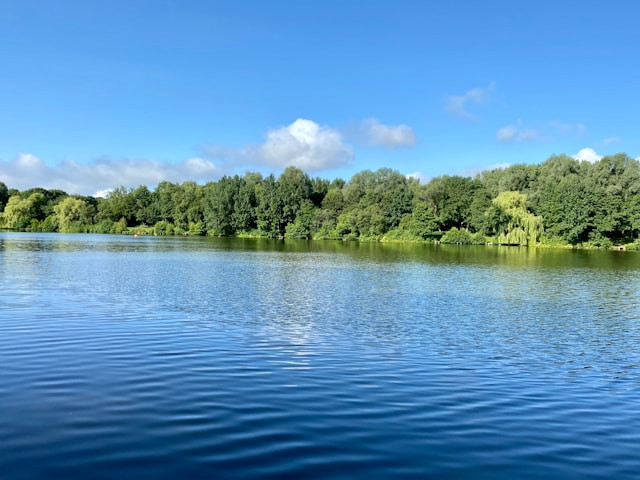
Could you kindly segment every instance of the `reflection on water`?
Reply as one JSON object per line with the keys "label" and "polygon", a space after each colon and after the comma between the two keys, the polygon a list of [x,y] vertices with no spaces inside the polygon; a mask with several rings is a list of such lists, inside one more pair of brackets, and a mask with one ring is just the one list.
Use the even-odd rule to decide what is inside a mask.
{"label": "reflection on water", "polygon": [[404,477],[507,478],[634,478],[640,468],[640,375],[640,254],[621,252],[260,240],[1,233],[0,238],[0,398],[0,469],[3,478],[86,478],[127,476],[161,478],[263,477],[374,478]]}

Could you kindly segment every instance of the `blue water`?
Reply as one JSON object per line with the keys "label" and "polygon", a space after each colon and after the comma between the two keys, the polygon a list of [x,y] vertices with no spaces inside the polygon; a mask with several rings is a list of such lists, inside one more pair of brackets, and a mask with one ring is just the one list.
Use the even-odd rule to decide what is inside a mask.
{"label": "blue water", "polygon": [[637,478],[640,474],[640,253],[579,251],[254,240],[0,233],[0,478],[350,478]]}

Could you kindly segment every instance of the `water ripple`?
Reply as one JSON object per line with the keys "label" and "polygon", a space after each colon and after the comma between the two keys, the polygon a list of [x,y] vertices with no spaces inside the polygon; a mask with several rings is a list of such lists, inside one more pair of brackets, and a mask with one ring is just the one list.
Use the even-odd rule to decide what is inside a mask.
{"label": "water ripple", "polygon": [[0,409],[0,470],[3,478],[111,478],[115,477],[190,478],[449,478],[634,478],[640,469],[640,351],[640,260],[627,252],[548,252],[519,249],[474,249],[327,244],[233,241],[222,239],[166,239],[87,236],[0,234]]}

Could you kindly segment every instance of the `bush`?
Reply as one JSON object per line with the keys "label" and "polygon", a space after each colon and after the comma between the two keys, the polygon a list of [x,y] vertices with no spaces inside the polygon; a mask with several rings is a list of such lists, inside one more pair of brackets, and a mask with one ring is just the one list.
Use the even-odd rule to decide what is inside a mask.
{"label": "bush", "polygon": [[117,222],[113,223],[113,227],[112,228],[111,233],[117,234],[121,234],[127,230],[127,224],[126,219],[122,218]]}
{"label": "bush", "polygon": [[40,231],[45,232],[56,232],[58,229],[58,224],[57,219],[55,215],[51,215],[46,217],[40,226]]}
{"label": "bush", "polygon": [[154,235],[159,236],[170,235],[174,235],[175,229],[174,224],[167,222],[161,220],[154,225],[153,230]]}
{"label": "bush", "polygon": [[608,238],[598,232],[593,231],[589,233],[589,242],[587,242],[587,246],[599,248],[603,248],[607,249],[612,247],[613,245],[612,241]]}
{"label": "bush", "polygon": [[113,233],[113,228],[114,224],[111,220],[105,219],[94,225],[90,229],[92,233],[97,233],[104,234]]}
{"label": "bush", "polygon": [[204,234],[204,226],[202,222],[189,222],[189,229],[188,234],[191,236],[199,236]]}
{"label": "bush", "polygon": [[308,239],[310,234],[309,228],[305,225],[298,219],[294,222],[290,223],[286,225],[285,230],[285,238],[300,239]]}
{"label": "bush", "polygon": [[381,239],[382,242],[425,242],[425,239],[415,234],[410,231],[400,228],[396,228],[387,232]]}
{"label": "bush", "polygon": [[477,232],[471,235],[470,244],[473,245],[485,245],[486,241],[486,238],[479,232]]}
{"label": "bush", "polygon": [[464,229],[458,229],[457,227],[453,227],[443,235],[441,239],[441,243],[450,244],[472,244],[472,236],[468,230]]}

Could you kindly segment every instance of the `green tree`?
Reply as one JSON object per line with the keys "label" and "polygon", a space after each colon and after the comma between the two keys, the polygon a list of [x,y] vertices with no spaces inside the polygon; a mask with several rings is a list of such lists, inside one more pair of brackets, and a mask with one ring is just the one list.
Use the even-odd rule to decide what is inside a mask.
{"label": "green tree", "polygon": [[[292,166],[285,169],[278,179],[276,185],[276,195],[278,198],[278,202],[281,206],[282,210],[282,217],[279,223],[282,228],[291,223],[294,223],[302,207],[303,203],[309,200],[311,192],[311,182],[308,175],[298,168]],[[278,233],[283,234],[282,230]]]}
{"label": "green tree", "polygon": [[175,189],[173,197],[173,222],[177,230],[183,232],[187,232],[189,227],[189,223],[195,223],[202,222],[204,218],[205,203],[204,192],[203,188],[199,186],[194,181],[185,181],[179,187]]}
{"label": "green tree", "polygon": [[427,202],[423,201],[417,201],[414,205],[412,212],[403,216],[400,226],[406,229],[411,234],[423,240],[431,236],[438,228],[436,217]]}
{"label": "green tree", "polygon": [[27,199],[35,193],[41,194],[42,197],[38,196],[38,203],[34,208],[33,218],[41,221],[53,214],[53,206],[59,202],[63,198],[67,196],[66,192],[57,189],[49,190],[39,187],[38,187],[25,190],[19,193],[19,194],[22,199]]}
{"label": "green tree", "polygon": [[286,225],[285,232],[285,237],[290,238],[307,239],[311,237],[314,229],[314,213],[315,209],[313,203],[309,200],[305,200],[301,206],[294,222]]}
{"label": "green tree", "polygon": [[528,211],[526,203],[526,195],[516,192],[501,192],[493,201],[494,205],[499,210],[501,214],[495,217],[500,219],[500,223],[492,227],[497,233],[497,242],[501,244],[512,245],[531,245],[537,243],[542,235],[543,229],[542,218],[534,215]]}
{"label": "green tree", "polygon": [[445,176],[434,178],[425,186],[424,195],[430,204],[439,224],[441,230],[448,230],[453,227],[462,228],[468,228],[472,220],[472,212],[471,207],[476,191],[480,189],[481,185],[480,181],[465,177],[444,175]]}
{"label": "green tree", "polygon": [[36,224],[40,221],[39,217],[41,216],[42,207],[45,203],[45,196],[40,192],[36,192],[31,194],[28,198],[22,198],[18,195],[11,196],[8,201],[4,209],[3,218],[4,228],[20,230],[30,228],[34,219]]}
{"label": "green tree", "polygon": [[406,178],[398,172],[387,168],[382,168],[375,172],[365,171],[358,173],[347,183],[343,189],[344,208],[339,218],[338,223],[341,234],[360,235],[370,238],[379,236],[398,226],[403,215],[411,212],[413,193]]}
{"label": "green tree", "polygon": [[152,225],[158,220],[153,206],[154,202],[154,195],[145,185],[141,185],[130,192],[132,199],[133,214],[137,225]]}
{"label": "green tree", "polygon": [[344,200],[342,191],[342,187],[331,187],[322,200],[321,208],[315,211],[316,218],[315,222],[318,226],[318,232],[324,237],[337,235],[336,228],[338,219],[344,208]]}
{"label": "green tree", "polygon": [[111,191],[104,200],[99,203],[99,207],[97,215],[98,220],[108,220],[112,222],[118,222],[123,219],[127,226],[135,226],[135,202],[130,190],[123,186],[121,186]]}
{"label": "green tree", "polygon": [[256,209],[257,205],[256,192],[256,186],[262,182],[262,176],[258,173],[248,173],[243,177],[233,177],[237,185],[235,192],[235,197],[233,213],[233,228],[235,232],[249,231],[257,228]]}
{"label": "green tree", "polygon": [[207,231],[211,235],[220,235],[227,236],[235,233],[233,218],[235,210],[235,199],[238,190],[238,186],[232,177],[224,176],[217,182],[208,184],[206,188],[205,199],[205,210],[204,214]]}
{"label": "green tree", "polygon": [[54,206],[54,212],[57,219],[57,223],[58,227],[61,232],[78,232],[85,231],[91,222],[91,206],[81,199],[72,197],[67,197]]}
{"label": "green tree", "polygon": [[255,188],[257,205],[256,208],[256,217],[258,230],[263,235],[273,237],[282,235],[286,226],[283,222],[284,217],[282,199],[277,190],[277,185],[275,177],[271,174],[263,179]]}
{"label": "green tree", "polygon": [[173,214],[175,209],[174,204],[174,196],[179,187],[178,185],[167,181],[161,181],[154,190],[153,201],[151,208],[155,219],[170,223],[174,221]]}

